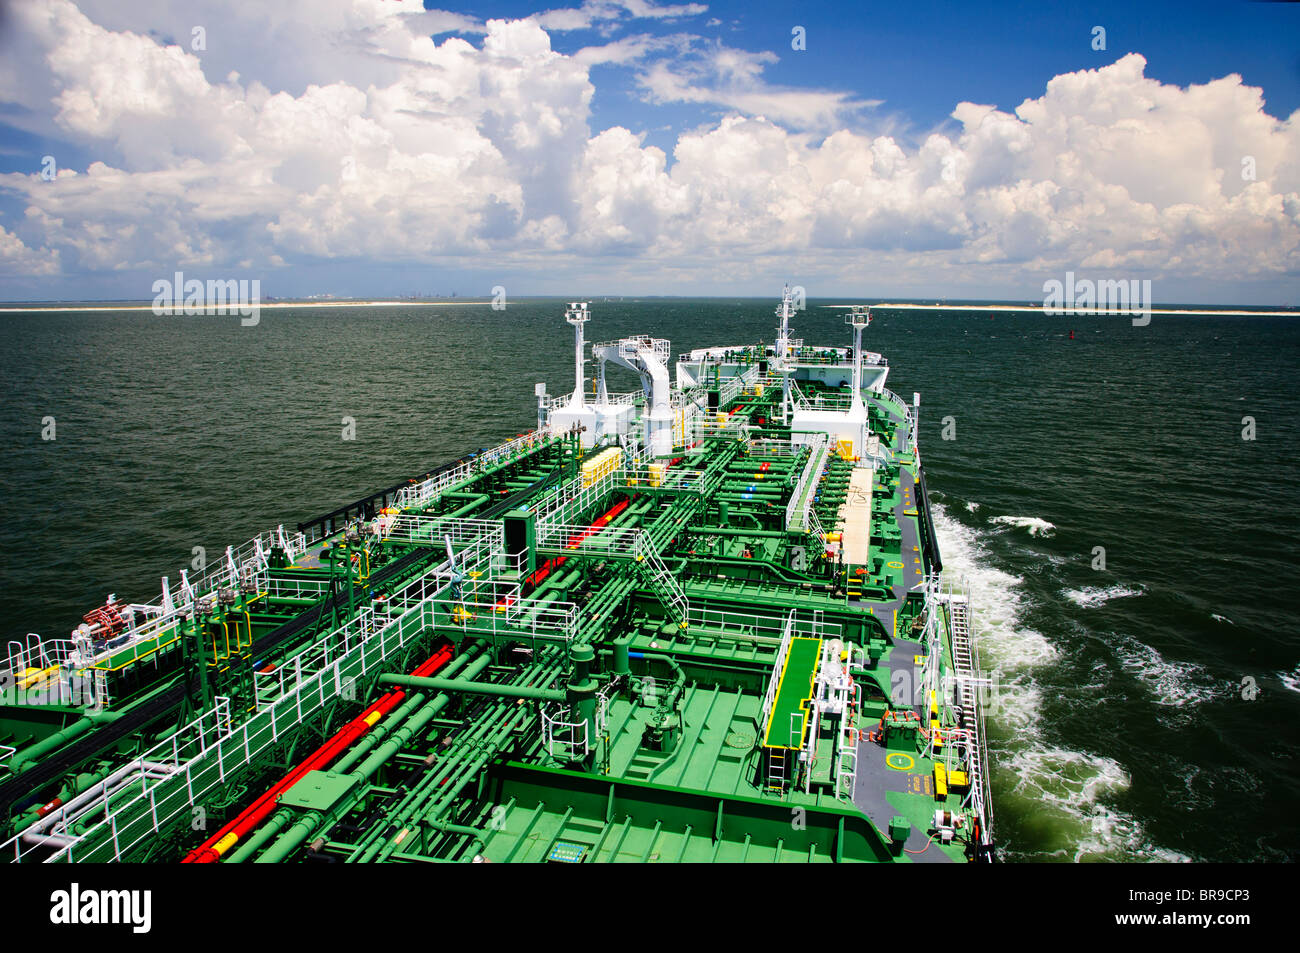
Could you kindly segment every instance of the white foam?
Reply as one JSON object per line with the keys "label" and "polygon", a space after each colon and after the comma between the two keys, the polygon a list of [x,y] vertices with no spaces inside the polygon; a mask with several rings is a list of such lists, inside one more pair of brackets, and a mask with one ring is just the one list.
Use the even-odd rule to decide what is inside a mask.
{"label": "white foam", "polygon": [[1006,524],[1016,528],[1028,529],[1030,536],[1051,536],[1055,525],[1045,520],[1035,517],[1013,516],[1004,515],[989,518],[991,523]]}
{"label": "white foam", "polygon": [[1212,614],[1212,618],[1217,621],[1225,623],[1231,625],[1236,625],[1231,620],[1224,616],[1219,614]]}
{"label": "white foam", "polygon": [[1141,587],[1134,589],[1119,584],[1108,587],[1090,587],[1079,590],[1069,590],[1064,593],[1072,601],[1084,608],[1095,608],[1115,599],[1131,597],[1141,595],[1145,590]]}
{"label": "white foam", "polygon": [[965,507],[968,512],[974,513],[980,508],[981,504],[977,502],[973,501],[969,501],[965,503]]}
{"label": "white foam", "polygon": [[[1128,788],[1131,779],[1117,761],[1097,754],[1066,750],[1051,744],[1043,737],[1041,711],[1044,690],[1034,677],[1035,670],[1054,661],[1059,653],[1046,637],[1021,623],[1025,602],[1023,579],[995,567],[977,532],[949,515],[941,503],[932,505],[932,516],[947,576],[969,581],[980,659],[996,686],[986,707],[998,789],[1007,802],[1023,801],[1023,816],[1049,816],[1068,842],[1059,849],[1038,849],[1024,859],[1040,860],[1052,855],[1075,861],[1101,857],[1124,860],[1187,861],[1187,857],[1149,843],[1135,819],[1100,802]],[[1024,517],[1024,525],[1038,526],[1045,522]],[[997,522],[1011,522],[1022,518],[1002,517]]]}
{"label": "white foam", "polygon": [[[1067,842],[1057,849],[1048,851],[1048,855],[1075,862],[1096,859],[1119,859],[1132,861],[1187,862],[1189,857],[1151,844],[1143,835],[1140,824],[1131,816],[1107,806],[1101,800],[1127,790],[1131,783],[1130,777],[1120,764],[1111,758],[1063,749],[1037,742],[1009,754],[1009,766],[1016,778],[1010,796],[1031,805],[1035,813],[1045,812],[1057,821],[1056,828],[1064,833]],[[1035,854],[1032,859],[1042,859],[1043,854]]]}
{"label": "white foam", "polygon": [[932,504],[932,515],[945,568],[945,575],[958,580],[965,578],[970,585],[979,650],[1004,673],[1049,663],[1057,657],[1057,651],[1042,634],[1022,626],[1020,620],[1024,597],[1021,587],[1023,580],[992,565],[988,552],[978,541],[975,532],[948,515],[942,504]]}
{"label": "white foam", "polygon": [[1172,708],[1189,708],[1223,695],[1232,685],[1216,681],[1204,667],[1190,662],[1172,661],[1164,658],[1158,650],[1130,636],[1121,636],[1112,645],[1122,667],[1147,685],[1156,704]]}
{"label": "white foam", "polygon": [[1300,663],[1291,673],[1278,673],[1277,677],[1281,680],[1285,687],[1292,691],[1300,692]]}

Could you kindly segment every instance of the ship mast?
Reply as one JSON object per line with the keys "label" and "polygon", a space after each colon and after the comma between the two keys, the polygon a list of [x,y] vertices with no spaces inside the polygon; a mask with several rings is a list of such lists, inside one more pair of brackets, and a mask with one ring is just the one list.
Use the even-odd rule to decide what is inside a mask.
{"label": "ship mast", "polygon": [[584,406],[583,390],[585,381],[584,370],[585,360],[584,323],[590,319],[587,302],[570,302],[565,315],[566,321],[575,327],[575,387],[569,405],[572,410],[581,410]]}
{"label": "ship mast", "polygon": [[787,282],[783,289],[782,301],[776,312],[780,320],[775,347],[775,366],[782,376],[782,389],[783,393],[781,413],[781,423],[788,423],[790,413],[792,409],[790,369],[787,359],[789,352],[789,322],[795,311],[792,290]]}
{"label": "ship mast", "polygon": [[862,346],[862,332],[871,322],[870,310],[862,306],[854,306],[846,318],[846,323],[852,326],[854,330],[854,342],[852,392],[852,413],[863,409],[863,402],[861,393],[863,353]]}

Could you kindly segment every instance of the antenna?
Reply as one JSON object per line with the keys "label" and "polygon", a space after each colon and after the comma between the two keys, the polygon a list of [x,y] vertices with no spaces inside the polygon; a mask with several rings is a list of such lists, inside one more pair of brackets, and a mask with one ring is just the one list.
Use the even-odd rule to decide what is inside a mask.
{"label": "antenna", "polygon": [[862,362],[862,330],[871,324],[871,311],[864,306],[854,305],[846,317],[844,322],[854,328],[853,383],[852,399],[855,409],[861,402]]}
{"label": "antenna", "polygon": [[783,287],[782,301],[775,314],[781,319],[777,337],[775,351],[778,358],[784,359],[788,350],[789,332],[789,321],[793,316],[795,311],[792,291],[788,282]]}
{"label": "antenna", "polygon": [[587,302],[569,302],[565,315],[566,321],[575,327],[575,387],[570,405],[574,410],[583,408],[584,360],[584,335],[583,326],[590,318]]}

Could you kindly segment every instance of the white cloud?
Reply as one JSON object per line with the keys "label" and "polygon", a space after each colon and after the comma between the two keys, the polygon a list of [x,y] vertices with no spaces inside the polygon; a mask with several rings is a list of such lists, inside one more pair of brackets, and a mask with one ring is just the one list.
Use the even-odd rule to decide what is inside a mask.
{"label": "white cloud", "polygon": [[661,5],[645,0],[587,0],[580,7],[555,9],[536,15],[537,22],[547,30],[566,32],[604,27],[624,18],[661,20],[670,22],[697,16],[707,12],[707,5],[695,3]]}
{"label": "white cloud", "polygon": [[714,41],[672,61],[660,60],[640,73],[639,82],[651,101],[657,103],[687,103],[711,105],[752,115],[761,115],[798,128],[831,131],[864,110],[879,105],[880,100],[858,100],[845,92],[774,87],[762,78],[764,67],[777,61],[777,56],[769,51],[752,54]]}
{"label": "white cloud", "polygon": [[[1266,114],[1260,93],[1234,75],[1185,89],[1147,78],[1141,56],[1056,78],[1012,112],[966,102],[953,108],[954,128],[912,142],[843,128],[843,118],[869,105],[840,91],[773,89],[761,75],[772,58],[684,36],[629,36],[567,56],[554,51],[542,25],[559,15],[480,24],[454,14],[406,14],[387,0],[312,0],[288,0],[260,27],[251,4],[234,3],[203,54],[125,28],[101,3],[33,0],[10,13],[24,40],[18,67],[0,66],[0,97],[25,106],[55,134],[102,159],[77,176],[0,175],[0,188],[23,201],[27,213],[0,232],[0,267],[6,275],[244,267],[342,260],[430,262],[460,257],[546,278],[597,269],[709,280],[723,260],[734,280],[798,269],[826,277],[993,276],[1023,288],[1067,268],[1217,279],[1294,274],[1300,245],[1300,114],[1282,122]],[[598,63],[631,65],[654,101],[717,105],[727,112],[718,122],[680,134],[670,156],[625,128],[590,130],[591,67]],[[213,49],[214,37],[258,49],[299,17],[309,24],[302,42],[326,63],[336,50],[337,73],[272,69],[232,76]],[[695,15],[694,5],[658,6],[590,3],[579,9],[591,23]],[[483,33],[479,46],[457,36],[430,38],[429,26]],[[1240,175],[1245,155],[1254,159],[1255,180]]]}
{"label": "white cloud", "polygon": [[0,276],[15,276],[19,277],[56,275],[59,271],[59,251],[46,248],[38,250],[31,249],[17,236],[0,226]]}
{"label": "white cloud", "polygon": [[622,38],[602,45],[585,47],[573,54],[573,60],[584,66],[605,64],[626,65],[640,61],[652,53],[683,46],[683,39],[675,36],[664,36],[656,37],[646,33]]}

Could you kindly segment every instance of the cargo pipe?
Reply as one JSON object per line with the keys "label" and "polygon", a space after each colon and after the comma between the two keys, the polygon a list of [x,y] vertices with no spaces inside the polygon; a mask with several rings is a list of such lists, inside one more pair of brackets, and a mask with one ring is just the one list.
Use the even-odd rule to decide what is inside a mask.
{"label": "cargo pipe", "polygon": [[[182,863],[215,863],[241,839],[249,834],[272,813],[280,796],[311,771],[323,768],[364,735],[406,696],[403,691],[393,691],[385,694],[267,791],[243,812],[183,859]],[[451,660],[452,647],[445,645],[414,670],[421,674],[438,671]]]}
{"label": "cargo pipe", "polygon": [[381,684],[418,688],[443,692],[457,692],[503,698],[519,698],[541,701],[566,702],[569,696],[564,690],[531,688],[521,686],[476,682],[465,679],[426,677],[393,674],[380,676],[379,680]]}
{"label": "cargo pipe", "polygon": [[[451,697],[442,692],[404,720],[387,741],[381,745],[358,767],[350,774],[362,780],[369,778],[445,707]],[[279,837],[256,862],[261,863],[274,863],[283,861],[309,837],[325,819],[322,815],[314,814],[302,817]],[[490,656],[482,655],[469,665],[468,672],[472,678],[488,666],[491,660]],[[417,705],[426,696],[417,695],[410,700]]]}

